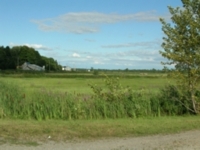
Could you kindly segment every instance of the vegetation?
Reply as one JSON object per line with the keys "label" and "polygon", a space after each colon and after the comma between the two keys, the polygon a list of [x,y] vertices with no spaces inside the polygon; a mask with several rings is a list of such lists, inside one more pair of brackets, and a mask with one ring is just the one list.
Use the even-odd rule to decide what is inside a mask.
{"label": "vegetation", "polygon": [[[171,97],[174,96],[178,97],[176,92],[172,89],[163,88],[163,93],[156,88],[154,92],[143,87],[139,89],[129,87],[125,84],[129,79],[124,80],[122,85],[119,78],[111,77],[106,77],[103,85],[102,80],[97,79],[93,80],[101,84],[93,84],[91,80],[87,80],[92,91],[88,92],[66,91],[56,89],[56,85],[61,86],[64,90],[64,85],[69,88],[67,84],[62,84],[60,79],[54,82],[47,80],[39,78],[38,83],[36,79],[30,79],[22,80],[18,82],[14,79],[5,80],[1,80],[0,88],[1,88],[0,94],[1,118],[35,119],[37,120],[60,119],[66,120],[89,119],[123,118],[134,118],[152,116],[178,115],[189,114],[189,112],[182,108],[184,107],[176,103],[173,103]],[[73,81],[76,82],[82,81],[79,78]],[[46,88],[44,86],[48,87],[48,83],[52,88]],[[81,83],[74,85],[76,88]],[[83,89],[89,85],[84,85]],[[158,84],[159,87],[163,87],[164,83],[162,86]],[[28,89],[32,86],[32,90]],[[142,81],[143,85],[146,82]],[[160,82],[162,80],[156,79]],[[32,80],[34,83],[29,82]],[[20,85],[16,85],[17,82]],[[139,81],[138,79],[134,81]],[[37,85],[40,83],[40,86]]]}
{"label": "vegetation", "polygon": [[163,57],[167,58],[169,61],[163,64],[170,65],[174,65],[175,67],[172,72],[172,77],[177,79],[177,89],[180,94],[181,92],[181,97],[172,98],[176,101],[178,101],[190,111],[196,114],[200,113],[200,100],[198,96],[197,96],[199,92],[198,88],[200,75],[200,27],[199,23],[200,21],[200,0],[182,0],[183,8],[176,8],[168,7],[171,14],[172,25],[164,21],[164,19],[160,19],[163,26],[163,31],[166,35],[163,39],[164,41],[162,45],[165,51],[160,51]]}
{"label": "vegetation", "polygon": [[[164,82],[165,76],[162,71],[158,71],[153,69],[146,73],[145,70],[141,71],[135,71],[127,69],[118,71],[98,70],[91,68],[91,73],[81,70],[75,72],[63,73],[56,72],[50,73],[41,73],[17,71],[6,71],[15,68],[26,61],[42,66],[44,65],[50,70],[60,70],[60,67],[53,58],[46,58],[33,49],[25,46],[19,46],[11,48],[7,47],[0,47],[0,69],[2,69],[0,83],[0,118],[5,121],[1,125],[0,131],[4,137],[10,137],[13,131],[10,129],[14,128],[17,134],[21,136],[30,132],[39,135],[39,133],[56,136],[56,132],[64,136],[61,132],[69,137],[93,137],[110,136],[131,135],[137,135],[173,132],[192,129],[199,129],[199,116],[188,116],[200,113],[200,93],[199,88],[200,66],[200,24],[199,26],[200,18],[200,4],[199,0],[182,0],[183,4],[183,8],[176,8],[168,7],[172,17],[172,25],[161,19],[163,30],[166,36],[162,45],[164,50],[159,52],[169,61],[162,64],[167,65],[173,65],[175,68],[169,70],[168,76],[176,79],[177,84]],[[14,127],[5,129],[14,118],[21,121]],[[26,122],[25,123],[21,120],[29,120],[37,125],[34,128]],[[70,132],[63,130],[66,126],[70,128]],[[67,85],[64,81],[71,81]],[[34,121],[39,120],[41,125]],[[164,116],[177,116],[168,118]],[[104,73],[110,73],[106,77]],[[55,119],[59,123],[55,125]],[[63,120],[69,120],[64,123]],[[129,82],[133,82],[132,86]],[[23,126],[23,130],[19,129]],[[85,121],[90,119],[90,122]]]}
{"label": "vegetation", "polygon": [[[194,129],[199,129],[199,116],[188,116],[189,112],[182,107],[179,103],[175,103],[171,99],[172,96],[180,97],[172,87],[164,86],[167,82],[166,78],[150,78],[143,77],[141,78],[123,79],[111,77],[93,79],[77,78],[73,79],[47,78],[8,78],[2,77],[0,81],[0,115],[1,119],[0,126],[1,138],[0,143],[10,142],[21,143],[20,138],[23,142],[30,141],[36,144],[38,140],[46,141],[50,135],[52,140],[74,140],[78,138],[85,139],[107,137],[112,137],[149,135],[161,133],[165,134],[172,133]],[[75,87],[79,87],[80,92],[75,88],[69,92],[69,84]],[[94,92],[101,88],[100,92]],[[84,91],[87,86],[88,91]],[[86,84],[81,86],[82,82]],[[178,117],[173,115],[182,115]],[[86,83],[90,83],[89,87]],[[61,85],[61,89],[57,88]],[[39,122],[35,120],[40,120]]]}
{"label": "vegetation", "polygon": [[14,70],[19,69],[21,65],[25,62],[27,62],[41,66],[45,66],[47,70],[61,70],[61,66],[59,65],[58,65],[57,61],[52,58],[48,58],[39,54],[39,52],[34,49],[30,47],[24,46],[15,46],[11,48],[7,46],[7,47],[0,46],[0,70]]}
{"label": "vegetation", "polygon": [[[78,120],[74,121],[50,120],[45,121],[23,120],[13,120],[5,119],[0,121],[0,144],[3,143],[8,142],[20,144],[33,143],[37,144],[37,142],[41,142],[50,140],[57,141],[63,141],[70,140],[75,141],[80,139],[84,140],[93,139],[103,138],[118,137],[129,137],[150,135],[161,134],[166,134],[184,132],[189,130],[193,130],[200,129],[200,116],[174,116],[172,117],[149,117],[133,119],[115,119],[93,120]],[[52,137],[49,139],[48,137]]]}
{"label": "vegetation", "polygon": [[[76,119],[90,119],[113,118],[117,118],[128,117],[132,115],[131,117],[135,117],[140,114],[135,112],[135,110],[129,110],[124,107],[128,107],[129,104],[124,101],[120,101],[116,100],[112,101],[108,101],[99,97],[91,95],[75,93],[61,93],[54,91],[49,91],[45,89],[36,91],[35,92],[33,97],[26,98],[26,96],[20,89],[20,88],[15,85],[10,84],[1,82],[1,97],[0,101],[1,105],[1,118],[9,118],[34,119],[38,120],[57,119],[63,119],[67,120]],[[138,97],[138,101],[143,98],[141,95],[141,98]],[[121,96],[121,99],[125,99],[125,97]],[[128,113],[127,111],[132,111]]]}

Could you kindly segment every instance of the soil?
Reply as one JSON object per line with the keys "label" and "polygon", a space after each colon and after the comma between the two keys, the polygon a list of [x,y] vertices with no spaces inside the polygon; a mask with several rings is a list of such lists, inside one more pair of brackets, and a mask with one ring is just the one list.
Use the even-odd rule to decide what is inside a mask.
{"label": "soil", "polygon": [[6,144],[0,145],[0,150],[196,150],[200,149],[200,130],[193,130],[195,131],[190,131],[174,134],[162,135],[158,135],[139,137],[118,138],[114,138],[93,140],[81,140],[73,141],[59,142],[55,142],[51,141],[51,138],[49,137],[48,141],[44,143],[40,143],[40,145],[36,146],[17,145],[13,144]]}

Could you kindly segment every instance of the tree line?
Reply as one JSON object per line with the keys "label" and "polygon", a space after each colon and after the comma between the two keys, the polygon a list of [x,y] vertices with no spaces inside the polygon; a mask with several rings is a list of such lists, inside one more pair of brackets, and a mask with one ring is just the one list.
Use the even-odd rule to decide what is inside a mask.
{"label": "tree line", "polygon": [[41,56],[38,51],[37,51],[33,48],[26,46],[16,46],[12,47],[12,48],[8,46],[4,47],[5,46],[0,46],[0,69],[3,70],[12,70],[19,69],[21,65],[25,62],[29,62],[29,63],[38,65],[39,66],[45,66],[45,69],[48,70],[53,70],[53,71],[62,69],[62,66],[58,64],[58,63],[55,59],[46,57],[45,56]]}

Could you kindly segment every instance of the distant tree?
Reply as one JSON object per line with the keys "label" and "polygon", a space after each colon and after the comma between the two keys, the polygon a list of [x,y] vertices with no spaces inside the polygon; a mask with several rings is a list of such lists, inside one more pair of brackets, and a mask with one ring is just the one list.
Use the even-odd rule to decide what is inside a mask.
{"label": "distant tree", "polygon": [[156,72],[157,70],[154,68],[151,69],[152,72]]}
{"label": "distant tree", "polygon": [[40,55],[38,51],[37,51],[33,48],[26,46],[17,46],[13,47],[11,51],[12,51],[14,62],[15,60],[15,64],[16,66],[20,66],[25,62],[27,62],[41,66],[44,66],[45,65],[45,61],[43,60],[41,55]]}
{"label": "distant tree", "polygon": [[0,49],[0,69],[3,70],[5,69],[6,57],[5,51],[3,46],[1,46]]}
{"label": "distant tree", "polygon": [[33,63],[35,64],[39,64],[41,60],[41,57],[39,53],[34,49],[30,47],[26,46],[16,46],[14,47],[13,47],[11,51],[12,51],[13,57],[15,61],[15,64],[18,66],[22,65],[25,62]]}
{"label": "distant tree", "polygon": [[11,51],[13,58],[12,58],[14,62],[16,67],[19,67],[21,65],[20,62],[20,57],[21,47],[19,46],[14,46],[16,47],[12,47]]}
{"label": "distant tree", "polygon": [[8,47],[5,47],[1,46],[0,49],[0,69],[4,70],[9,69],[15,69],[15,67],[12,54],[10,48],[11,47],[6,46]]}
{"label": "distant tree", "polygon": [[62,70],[62,66],[60,66],[57,62],[57,61],[52,58],[47,58],[49,57],[42,56],[42,60],[44,63],[44,67],[45,65],[46,70],[51,70],[55,71],[58,70]]}
{"label": "distant tree", "polygon": [[185,100],[191,104],[188,106],[180,100],[183,105],[196,114],[200,113],[199,112],[200,101],[197,96],[199,83],[200,73],[200,0],[182,0],[183,7],[179,8],[179,7],[176,8],[168,7],[171,14],[171,23],[167,23],[164,19],[160,19],[162,25],[162,29],[165,35],[163,39],[164,41],[162,44],[164,51],[160,51],[162,56],[168,59],[168,62],[162,63],[165,65],[173,65],[174,67],[172,77],[176,78],[179,89],[183,94]]}
{"label": "distant tree", "polygon": [[62,68],[57,62],[57,61],[52,58],[48,58],[44,56],[41,56],[38,51],[37,51],[33,48],[26,46],[15,46],[11,48],[7,46],[7,47],[0,46],[0,69],[2,70],[11,69],[15,69],[20,66],[25,62],[30,62],[28,63],[35,64],[40,66],[44,66],[48,67],[46,69],[53,70],[61,70]]}
{"label": "distant tree", "polygon": [[97,69],[93,70],[93,75],[97,76],[98,74],[99,76],[99,70],[95,70]]}
{"label": "distant tree", "polygon": [[8,45],[5,49],[6,59],[6,65],[5,63],[6,69],[15,69],[15,65],[13,59],[13,58],[10,47]]}
{"label": "distant tree", "polygon": [[130,69],[126,68],[125,71],[128,72],[129,70]]}

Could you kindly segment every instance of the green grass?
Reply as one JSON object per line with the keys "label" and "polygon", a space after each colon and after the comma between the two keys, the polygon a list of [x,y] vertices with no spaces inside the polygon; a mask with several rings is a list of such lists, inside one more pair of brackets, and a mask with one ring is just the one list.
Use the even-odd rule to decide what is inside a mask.
{"label": "green grass", "polygon": [[[13,78],[7,77],[5,78],[0,78],[0,85],[1,89],[0,94],[0,117],[3,118],[34,119],[38,120],[59,119],[69,120],[72,119],[91,119],[114,118],[123,118],[132,117],[132,118],[144,116],[161,116],[159,100],[153,95],[169,81],[165,78],[148,78],[144,77],[138,78],[122,78],[119,80],[115,78],[87,78],[64,78]],[[95,90],[92,96],[91,93]],[[166,115],[163,111],[162,114]],[[102,87],[103,91],[100,90]],[[106,79],[106,82],[103,81]]]}
{"label": "green grass", "polygon": [[[167,82],[167,78],[152,78],[151,80],[148,78],[135,78],[129,79],[122,78],[119,80],[114,78],[102,78],[94,79],[72,78],[68,79],[60,78],[1,78],[0,83],[1,83],[0,100],[0,118],[12,118],[44,120],[51,119],[62,119],[66,120],[75,119],[91,119],[114,118],[121,118],[145,116],[159,116],[159,106],[155,106],[151,105],[150,98],[158,89],[164,86],[164,81]],[[104,89],[103,92],[99,92],[99,87]],[[89,94],[94,91],[96,91],[94,96]],[[91,88],[88,84],[92,84],[93,90]],[[103,81],[106,79],[106,82]]]}
{"label": "green grass", "polygon": [[[69,78],[23,78],[1,77],[0,80],[7,81],[14,83],[24,88],[25,89],[25,93],[31,93],[36,90],[44,88],[58,91],[62,92],[66,92],[87,93],[92,93],[92,91],[88,84],[96,84],[100,86],[103,86],[104,82],[104,78]],[[120,83],[124,86],[130,86],[133,90],[137,90],[143,88],[147,89],[147,90],[151,89],[151,91],[157,91],[162,87],[170,81],[166,78],[159,77],[157,78],[150,78],[143,77],[139,78],[122,78],[120,79]]]}
{"label": "green grass", "polygon": [[[190,130],[200,129],[200,116],[186,116],[182,117],[178,116],[170,117],[143,117],[143,114],[138,118],[132,118],[124,117],[124,119],[98,119],[98,117],[94,119],[87,118],[87,119],[78,118],[78,120],[68,119],[64,120],[48,119],[44,121],[36,121],[28,117],[24,120],[14,119],[15,117],[11,116],[11,117],[4,116],[4,112],[0,114],[4,119],[0,119],[0,145],[10,140],[10,144],[13,141],[18,140],[18,143],[26,143],[29,145],[37,145],[37,141],[44,141],[49,140],[47,136],[51,136],[51,140],[65,140],[86,139],[90,139],[114,137],[143,136],[147,135],[175,133]],[[46,94],[37,94],[37,90],[45,89],[62,93],[67,92],[74,93],[81,93],[88,94],[92,93],[92,89],[88,85],[88,83],[97,85],[103,87],[105,86],[102,78],[44,78],[46,77],[38,78],[24,78],[2,77],[1,76],[0,81],[12,83],[8,88],[10,93],[10,97],[7,98],[11,101],[14,95],[15,99],[15,103],[20,105],[20,107],[14,107],[18,105],[9,104],[14,109],[7,113],[10,114],[16,114],[11,111],[21,112],[23,109],[27,112],[31,110],[25,110],[25,108],[31,104],[37,105],[39,109],[34,112],[37,112],[47,106],[52,108],[59,104],[58,100],[62,101],[64,103],[63,99],[57,99],[63,95],[61,95],[48,97],[48,90]],[[157,78],[142,77],[134,78],[121,78],[120,81],[123,87],[129,86],[134,90],[143,89],[152,93],[158,92],[159,89],[165,86],[169,81],[164,77],[159,77]],[[0,112],[4,108],[2,104],[4,104],[6,109],[8,104],[6,100],[6,95],[1,97],[2,101],[0,108]],[[135,101],[139,104],[146,104],[146,100],[141,97]],[[20,89],[25,95],[22,94],[17,97],[17,89]],[[24,101],[20,98],[28,99],[34,99],[29,104],[29,101]],[[72,105],[77,107],[77,105],[85,103],[78,103],[78,101]],[[95,106],[102,106],[101,101],[98,100],[99,104]],[[66,102],[74,102],[67,99]],[[65,107],[71,107],[68,103]],[[43,100],[47,101],[45,105]],[[9,91],[5,89],[0,89],[2,90]],[[93,109],[97,111],[97,108]]]}
{"label": "green grass", "polygon": [[98,120],[86,120],[66,121],[56,120],[40,121],[40,122],[32,120],[0,120],[0,138],[7,139],[5,142],[14,139],[26,141],[30,141],[27,143],[31,143],[31,141],[44,141],[48,140],[48,136],[51,136],[51,140],[58,141],[72,140],[81,139],[93,139],[115,137],[130,137],[151,135],[160,134],[168,134],[181,132],[191,130],[199,130],[200,128],[199,123],[200,125],[200,116],[186,116],[182,117],[156,117],[132,119],[120,119],[112,120],[114,119]]}

